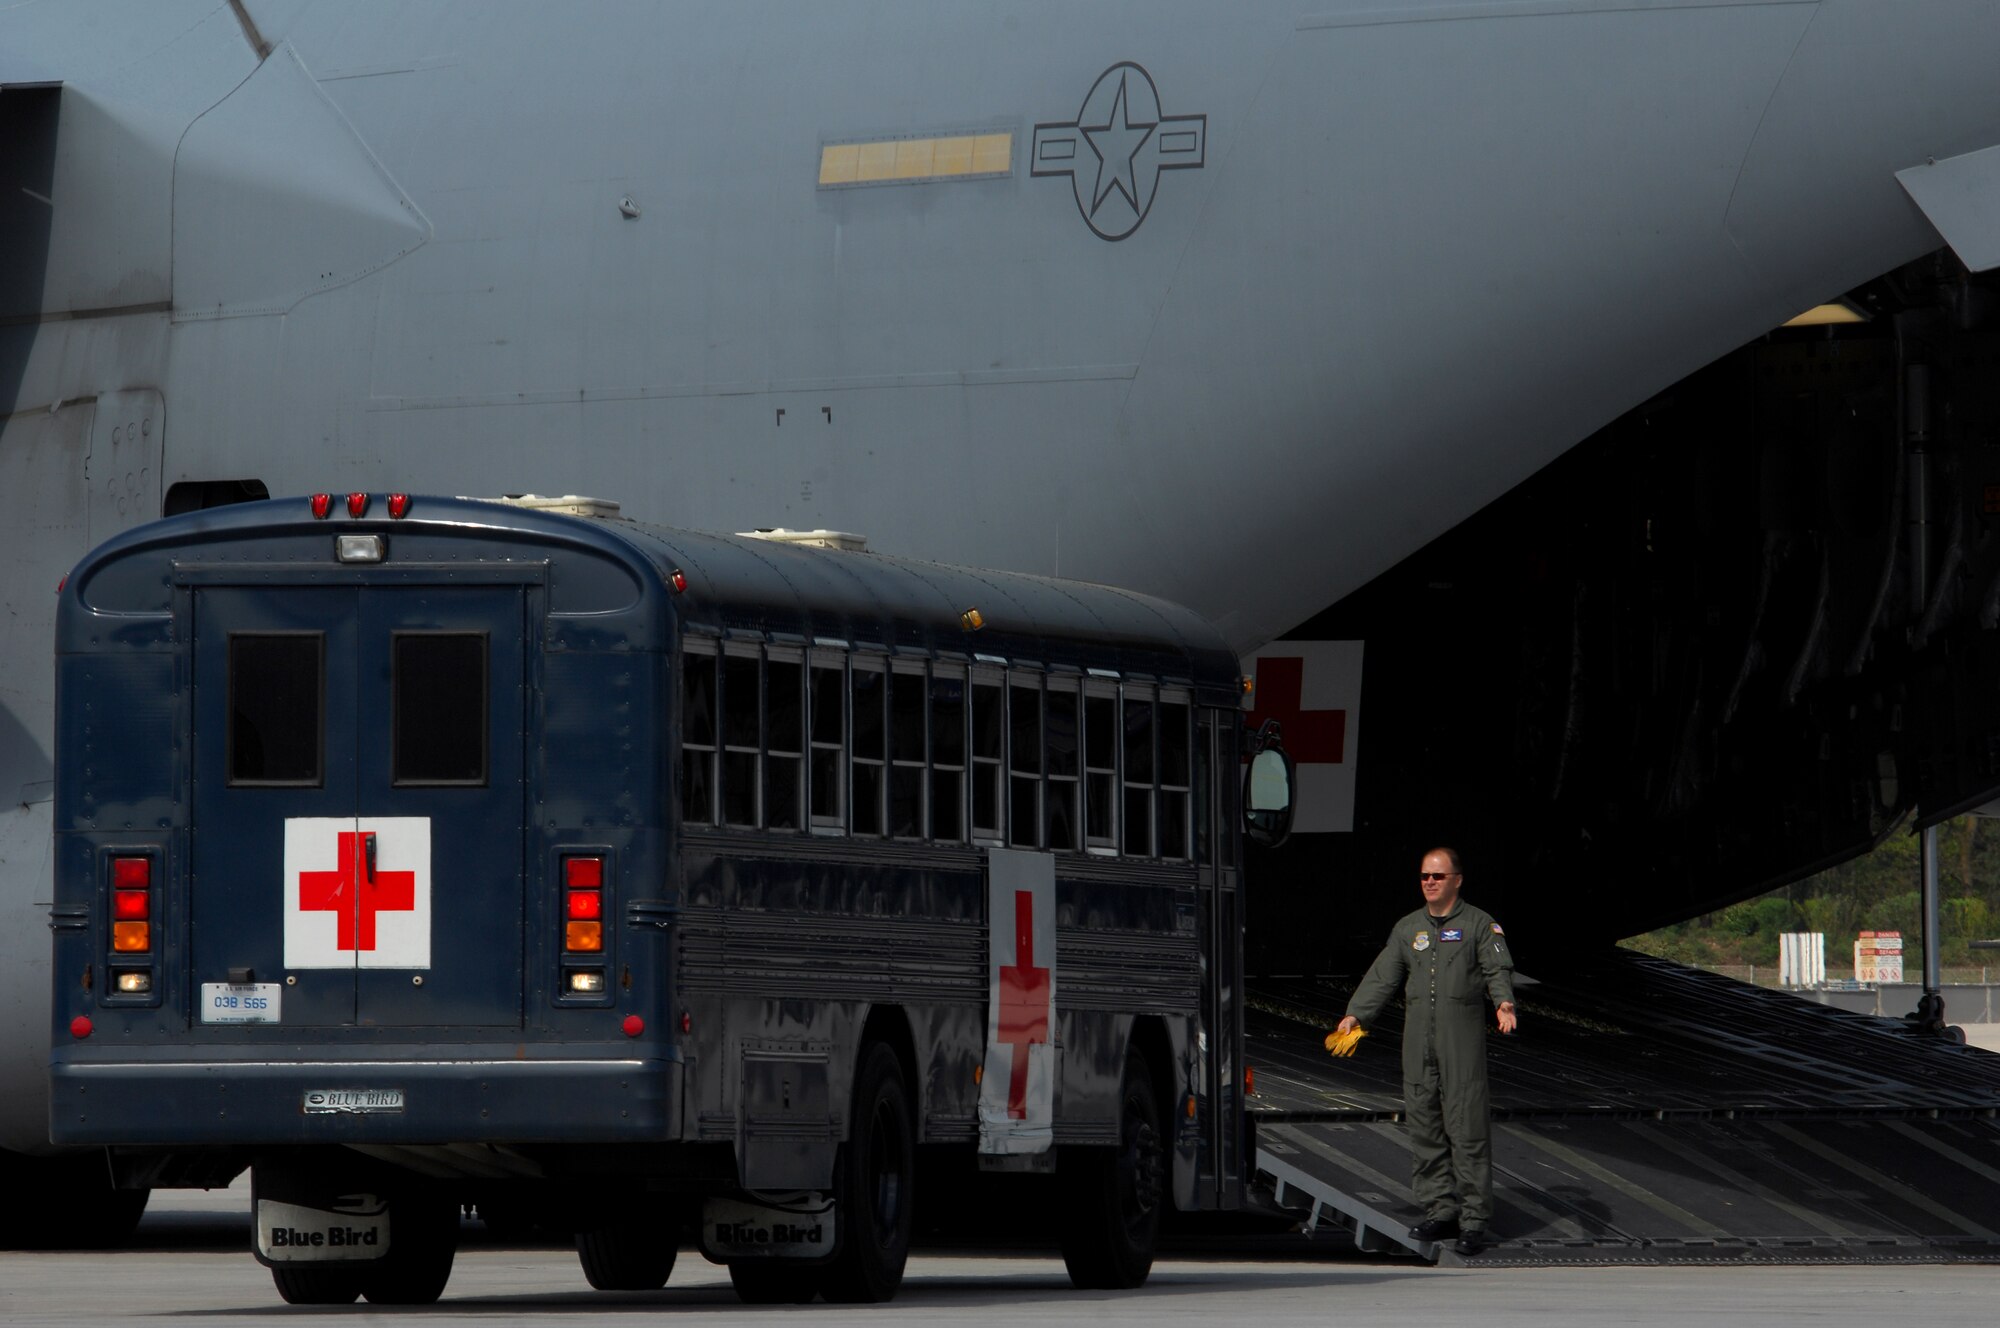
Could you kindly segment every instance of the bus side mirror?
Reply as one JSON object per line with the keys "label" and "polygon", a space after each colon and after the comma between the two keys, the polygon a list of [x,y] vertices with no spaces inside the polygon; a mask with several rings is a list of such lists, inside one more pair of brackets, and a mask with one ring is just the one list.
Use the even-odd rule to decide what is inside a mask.
{"label": "bus side mirror", "polygon": [[1294,762],[1282,746],[1276,721],[1267,720],[1262,729],[1248,737],[1252,756],[1244,778],[1243,800],[1245,831],[1249,838],[1260,847],[1271,849],[1281,846],[1290,836],[1293,814]]}

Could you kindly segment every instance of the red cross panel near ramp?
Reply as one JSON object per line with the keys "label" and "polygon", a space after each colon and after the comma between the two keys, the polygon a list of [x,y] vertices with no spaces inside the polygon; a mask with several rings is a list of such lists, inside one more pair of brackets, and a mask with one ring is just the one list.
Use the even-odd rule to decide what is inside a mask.
{"label": "red cross panel near ramp", "polygon": [[285,823],[283,876],[284,908],[284,963],[290,969],[386,968],[425,969],[430,967],[431,903],[430,821],[422,817],[290,818]]}
{"label": "red cross panel near ramp", "polygon": [[1053,1143],[1054,1029],[1057,970],[1053,857],[1048,853],[989,849],[989,1013],[987,1043],[978,1106],[981,1151],[988,1153],[1040,1153]]}
{"label": "red cross panel near ramp", "polygon": [[1294,830],[1303,833],[1347,832],[1353,829],[1364,643],[1359,641],[1277,641],[1244,658],[1244,668],[1256,681],[1248,722],[1254,729],[1270,718],[1279,722],[1285,747],[1297,765]]}

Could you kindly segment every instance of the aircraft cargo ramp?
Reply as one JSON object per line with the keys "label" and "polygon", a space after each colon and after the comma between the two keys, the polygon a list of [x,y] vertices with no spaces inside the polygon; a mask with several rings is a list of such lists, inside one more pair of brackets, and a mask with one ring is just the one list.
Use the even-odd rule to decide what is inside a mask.
{"label": "aircraft cargo ramp", "polygon": [[[1519,980],[1520,1033],[1489,1038],[1497,1211],[1482,1264],[1722,1262],[1863,1263],[2000,1259],[2000,1056],[1913,1034],[1899,1021],[1853,1014],[1627,952],[1611,950],[1539,981]],[[1400,1004],[1384,1016],[1352,1060],[1331,1059],[1320,1043],[1346,1006],[1352,979],[1259,980],[1250,989],[1247,1060],[1255,1068],[1257,1171],[1283,1207],[1309,1212],[1314,1229],[1349,1235],[1362,1247],[1460,1261],[1448,1248],[1415,1247],[1404,1232],[1417,1218],[1400,1115]]]}

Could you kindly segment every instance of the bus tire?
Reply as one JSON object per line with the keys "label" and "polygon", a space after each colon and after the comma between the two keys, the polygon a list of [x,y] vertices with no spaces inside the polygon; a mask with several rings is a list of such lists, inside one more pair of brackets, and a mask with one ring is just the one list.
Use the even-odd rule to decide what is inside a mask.
{"label": "bus tire", "polygon": [[819,1289],[821,1270],[818,1266],[802,1266],[782,1259],[746,1259],[729,1262],[728,1266],[731,1282],[740,1301],[752,1305],[806,1304],[813,1300]]}
{"label": "bus tire", "polygon": [[353,1303],[361,1293],[364,1269],[352,1266],[274,1265],[270,1269],[275,1287],[283,1302],[293,1305],[341,1305]]}
{"label": "bus tire", "polygon": [[592,1288],[602,1291],[655,1291],[665,1286],[675,1265],[677,1254],[676,1233],[664,1227],[640,1225],[625,1225],[576,1233],[575,1245],[584,1275]]}
{"label": "bus tire", "polygon": [[422,1305],[437,1302],[449,1279],[455,1257],[459,1205],[437,1196],[397,1196],[391,1200],[390,1252],[361,1272],[361,1294],[374,1305]]}
{"label": "bus tire", "polygon": [[1115,1148],[1070,1148],[1060,1160],[1064,1217],[1061,1251],[1073,1285],[1080,1289],[1132,1289],[1144,1284],[1150,1272],[1158,1229],[1166,1198],[1167,1155],[1160,1110],[1146,1058],[1136,1047],[1127,1052],[1120,1096],[1120,1144]]}
{"label": "bus tire", "polygon": [[915,1155],[913,1111],[901,1064],[887,1043],[869,1043],[857,1068],[848,1141],[839,1146],[835,1166],[835,1209],[839,1230],[839,1251],[827,1262],[820,1290],[832,1303],[877,1303],[892,1299],[902,1280],[910,1246]]}

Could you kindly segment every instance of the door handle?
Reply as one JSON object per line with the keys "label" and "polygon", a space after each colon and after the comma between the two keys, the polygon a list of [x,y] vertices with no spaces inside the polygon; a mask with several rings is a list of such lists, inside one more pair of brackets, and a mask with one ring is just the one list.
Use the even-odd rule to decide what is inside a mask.
{"label": "door handle", "polygon": [[377,849],[375,832],[364,832],[364,855],[367,883],[372,885],[376,883],[376,859]]}

